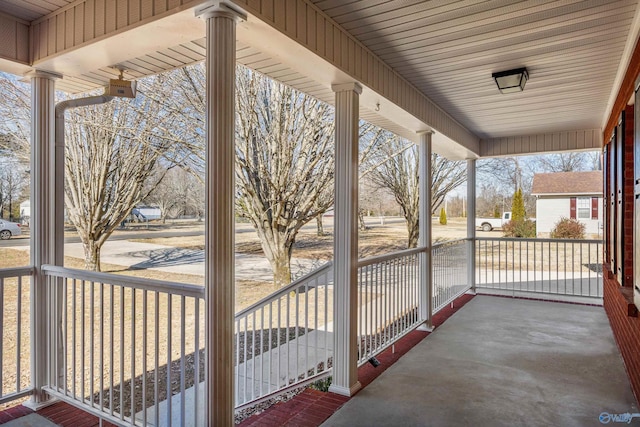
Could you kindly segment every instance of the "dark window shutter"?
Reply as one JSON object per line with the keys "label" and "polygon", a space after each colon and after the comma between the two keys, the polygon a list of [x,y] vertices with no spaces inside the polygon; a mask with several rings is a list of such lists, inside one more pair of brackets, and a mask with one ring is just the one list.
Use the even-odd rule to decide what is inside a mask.
{"label": "dark window shutter", "polygon": [[571,197],[570,200],[570,218],[572,219],[576,219],[577,217],[577,201],[576,197]]}
{"label": "dark window shutter", "polygon": [[591,202],[591,219],[593,220],[597,220],[598,218],[598,198],[596,197],[592,197]]}

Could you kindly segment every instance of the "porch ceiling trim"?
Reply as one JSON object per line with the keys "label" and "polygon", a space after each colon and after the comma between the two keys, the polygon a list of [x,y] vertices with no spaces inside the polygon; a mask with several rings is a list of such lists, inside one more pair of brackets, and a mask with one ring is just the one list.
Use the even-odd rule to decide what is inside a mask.
{"label": "porch ceiling trim", "polygon": [[[472,153],[479,153],[479,138],[463,126],[414,86],[402,77],[388,65],[313,4],[306,0],[279,2],[252,0],[231,0],[251,14],[329,63],[348,76],[374,91],[425,124],[425,129],[413,129],[417,131],[432,129],[461,145]],[[333,84],[345,83],[342,81],[332,81]]]}
{"label": "porch ceiling trim", "polygon": [[541,134],[484,139],[480,143],[480,157],[497,157],[557,152],[570,151],[585,151],[600,150],[602,147],[602,133],[600,129],[587,129],[583,130],[555,132]]}

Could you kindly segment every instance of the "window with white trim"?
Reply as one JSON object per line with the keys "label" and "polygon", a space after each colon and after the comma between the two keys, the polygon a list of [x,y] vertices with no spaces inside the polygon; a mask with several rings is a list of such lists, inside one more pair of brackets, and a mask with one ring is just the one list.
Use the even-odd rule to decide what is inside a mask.
{"label": "window with white trim", "polygon": [[591,219],[591,197],[581,197],[577,199],[577,219]]}

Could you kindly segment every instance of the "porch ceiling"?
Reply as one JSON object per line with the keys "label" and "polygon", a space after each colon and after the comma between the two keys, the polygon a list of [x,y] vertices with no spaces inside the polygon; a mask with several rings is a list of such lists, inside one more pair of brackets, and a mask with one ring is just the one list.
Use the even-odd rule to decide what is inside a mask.
{"label": "porch ceiling", "polygon": [[[548,0],[531,2],[514,0],[488,1],[467,0],[432,3],[416,0],[398,2],[379,0],[352,1],[332,0],[311,0],[320,8],[377,55],[480,138],[490,138],[568,130],[602,128],[606,119],[609,97],[613,90],[618,70],[631,29],[638,4],[637,0],[600,1]],[[500,94],[492,78],[492,73],[526,66],[530,77],[523,92],[505,95]]]}
{"label": "porch ceiling", "polygon": [[[638,35],[638,1],[562,0],[558,1],[468,0],[442,2],[369,0],[298,0],[296,8],[326,15],[354,38],[361,46],[385,62],[401,78],[440,107],[449,118],[451,126],[460,126],[471,137],[459,138],[460,132],[436,132],[433,149],[452,158],[471,158],[481,153],[480,144],[505,137],[601,129]],[[30,51],[31,62],[8,61],[0,48],[0,69],[14,73],[25,72],[33,67],[63,74],[64,78],[57,83],[58,89],[75,93],[103,86],[117,74],[114,64],[126,68],[125,78],[138,78],[201,61],[205,55],[204,23],[194,16],[193,9],[204,2],[200,0],[184,0],[169,2],[138,1],[121,15],[119,8],[115,20],[129,20],[129,28],[112,36],[97,36],[97,22],[83,22],[81,28],[71,28],[70,16],[78,20],[77,4],[103,4],[92,0],[0,0],[0,17],[16,17],[17,27],[23,24],[32,28],[53,16],[66,16],[67,22],[48,38],[49,55]],[[317,57],[308,49],[266,23],[252,17],[238,29],[237,61],[328,102],[333,103],[332,83],[353,79],[347,72]],[[406,112],[393,101],[366,87],[361,100],[361,117],[411,139],[416,139],[415,132],[439,128]],[[492,72],[526,66],[531,76],[523,93],[500,95],[491,77]],[[283,7],[270,2],[248,1],[259,9]],[[144,13],[156,13],[159,2],[166,11],[145,20]],[[139,24],[132,25],[132,16],[138,14]],[[169,11],[168,4],[180,5]]]}

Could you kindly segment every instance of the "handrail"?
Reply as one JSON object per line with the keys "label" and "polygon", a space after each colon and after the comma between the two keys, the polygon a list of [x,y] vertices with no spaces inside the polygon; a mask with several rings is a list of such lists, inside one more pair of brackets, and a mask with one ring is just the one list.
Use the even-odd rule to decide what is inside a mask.
{"label": "handrail", "polygon": [[435,243],[432,245],[432,249],[437,249],[441,247],[451,245],[456,243],[469,241],[473,239],[470,238],[460,238],[458,239],[448,240]]}
{"label": "handrail", "polygon": [[362,259],[358,261],[358,268],[364,267],[369,265],[388,261],[393,259],[411,255],[419,253],[424,252],[429,248],[426,247],[417,247],[419,248],[414,248],[402,250],[385,254]]}
{"label": "handrail", "polygon": [[301,286],[301,284],[325,273],[330,268],[333,266],[333,261],[329,261],[320,267],[290,283],[290,284],[268,295],[251,305],[236,313],[235,318],[236,320],[246,314],[253,311],[257,308],[260,308],[270,301],[274,300],[281,296],[286,294],[296,289]]}
{"label": "handrail", "polygon": [[8,278],[18,276],[30,276],[34,274],[35,270],[34,266],[23,266],[25,267],[11,268],[4,268],[0,269],[0,278]]}
{"label": "handrail", "polygon": [[581,302],[601,300],[603,293],[601,259],[602,240],[596,239],[495,238],[478,237],[476,241],[476,289],[481,288],[483,293],[498,293],[502,295],[542,295],[546,299]]}
{"label": "handrail", "polygon": [[604,241],[601,239],[563,239],[541,238],[528,238],[506,237],[476,237],[475,240],[484,241],[499,241],[522,242],[529,241],[547,243],[601,243]]}
{"label": "handrail", "polygon": [[61,277],[73,279],[104,283],[117,286],[136,289],[152,291],[157,291],[170,294],[204,299],[204,287],[200,286],[153,279],[149,279],[130,276],[123,276],[107,273],[82,270],[50,265],[43,265],[42,270],[48,275],[56,277]]}

